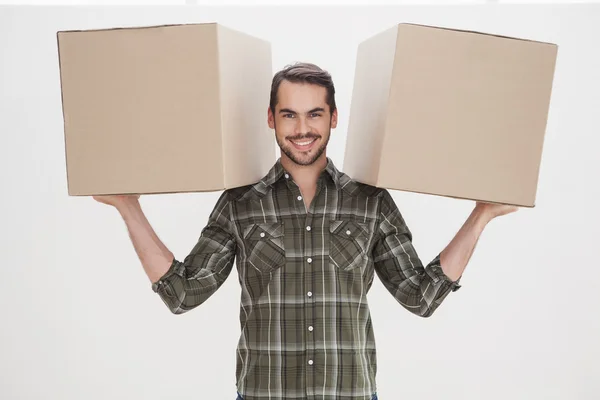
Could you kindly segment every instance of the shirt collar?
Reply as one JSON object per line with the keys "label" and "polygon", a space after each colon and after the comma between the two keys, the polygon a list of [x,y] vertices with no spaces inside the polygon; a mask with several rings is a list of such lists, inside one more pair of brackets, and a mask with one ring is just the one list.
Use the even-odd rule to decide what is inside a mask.
{"label": "shirt collar", "polygon": [[[263,194],[278,181],[287,174],[289,178],[289,172],[285,170],[285,169],[281,163],[281,158],[278,159],[270,170],[255,186],[256,189]],[[326,166],[322,172],[321,175],[327,174],[332,179],[337,189],[347,189],[349,190],[353,187],[351,178],[338,170],[332,160],[328,156]]]}

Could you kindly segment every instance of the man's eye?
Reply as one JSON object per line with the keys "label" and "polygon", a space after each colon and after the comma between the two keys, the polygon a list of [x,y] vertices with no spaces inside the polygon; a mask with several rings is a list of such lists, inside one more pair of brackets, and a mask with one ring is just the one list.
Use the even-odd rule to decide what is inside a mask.
{"label": "man's eye", "polygon": [[322,115],[318,113],[312,113],[311,116],[313,118],[319,117]]}
{"label": "man's eye", "polygon": [[293,116],[293,114],[284,114],[283,117],[286,118],[292,118]]}

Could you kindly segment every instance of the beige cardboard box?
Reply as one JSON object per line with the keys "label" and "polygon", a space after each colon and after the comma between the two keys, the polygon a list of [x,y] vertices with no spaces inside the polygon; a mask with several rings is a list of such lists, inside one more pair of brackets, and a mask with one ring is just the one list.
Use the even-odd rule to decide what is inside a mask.
{"label": "beige cardboard box", "polygon": [[62,31],[57,33],[63,108],[68,184],[68,195],[79,195],[213,191],[245,185],[258,181],[272,166],[276,159],[276,143],[267,125],[267,112],[272,74],[271,46],[268,42],[214,23],[75,31]]}
{"label": "beige cardboard box", "polygon": [[557,53],[557,45],[553,44],[473,32],[409,24],[400,24],[361,43],[358,52],[343,170],[356,180],[380,187],[399,190],[530,207],[535,206],[538,178]]}

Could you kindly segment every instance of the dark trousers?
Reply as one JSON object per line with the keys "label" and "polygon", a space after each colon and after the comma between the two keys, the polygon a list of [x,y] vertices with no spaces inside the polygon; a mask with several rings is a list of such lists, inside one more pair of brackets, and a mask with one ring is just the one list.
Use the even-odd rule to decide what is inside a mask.
{"label": "dark trousers", "polygon": [[[237,396],[236,400],[244,400],[242,396],[238,393],[237,392]],[[378,400],[377,394],[374,394],[372,398],[372,400]]]}

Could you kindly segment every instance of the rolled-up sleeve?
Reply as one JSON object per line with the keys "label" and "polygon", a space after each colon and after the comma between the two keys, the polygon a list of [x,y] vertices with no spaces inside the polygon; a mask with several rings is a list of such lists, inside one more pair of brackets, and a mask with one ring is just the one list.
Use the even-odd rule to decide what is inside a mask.
{"label": "rolled-up sleeve", "polygon": [[439,254],[424,267],[412,243],[412,234],[393,199],[387,190],[383,190],[380,196],[380,209],[378,230],[373,249],[373,258],[375,271],[385,287],[404,308],[421,317],[430,317],[449,293],[460,288],[460,276],[456,281],[452,281],[443,271],[441,267]]}
{"label": "rolled-up sleeve", "polygon": [[152,290],[158,294],[173,314],[182,314],[200,305],[219,289],[231,272],[234,262],[236,251],[236,244],[230,212],[231,212],[227,191],[224,191],[211,213],[207,224],[203,229],[197,242],[193,248],[183,261],[173,259],[169,269],[160,279],[152,284]]}

